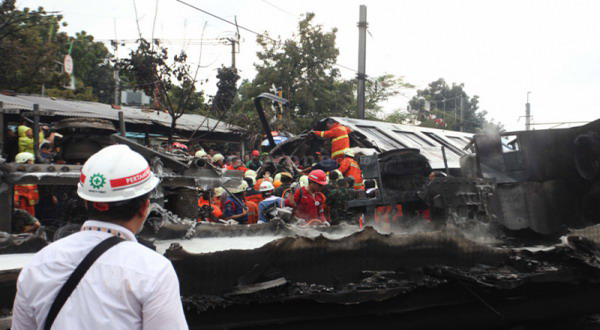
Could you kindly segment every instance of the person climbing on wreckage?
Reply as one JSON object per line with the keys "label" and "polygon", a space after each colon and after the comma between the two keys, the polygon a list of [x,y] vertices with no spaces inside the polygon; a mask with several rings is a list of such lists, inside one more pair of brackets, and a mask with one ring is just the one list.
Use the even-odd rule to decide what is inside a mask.
{"label": "person climbing on wreckage", "polygon": [[338,123],[336,120],[329,118],[326,122],[327,127],[327,131],[312,131],[312,133],[322,138],[326,138],[331,139],[331,158],[335,160],[340,164],[344,157],[344,151],[350,147],[349,133],[353,131],[349,128],[344,126]]}
{"label": "person climbing on wreckage", "polygon": [[293,213],[295,217],[305,220],[307,224],[328,224],[325,215],[326,198],[321,192],[322,187],[327,184],[325,171],[320,170],[313,170],[308,176],[308,186],[297,189],[294,194],[290,194],[288,198],[285,202],[285,206],[290,206],[294,209]]}
{"label": "person climbing on wreckage", "polygon": [[343,175],[345,177],[353,176],[354,180],[354,189],[364,190],[364,186],[361,168],[358,163],[355,159],[355,154],[354,150],[350,149],[346,149],[344,152],[344,158],[341,163],[338,169]]}
{"label": "person climbing on wreckage", "polygon": [[227,224],[248,224],[248,215],[249,211],[248,207],[244,203],[244,198],[248,184],[243,179],[240,184],[233,188],[229,189],[229,192],[234,195],[228,195],[226,199],[223,204],[223,218]]}
{"label": "person climbing on wreckage", "polygon": [[273,194],[275,188],[271,182],[266,181],[261,184],[260,189],[259,189],[263,196],[263,200],[259,204],[259,219],[258,223],[267,223],[270,221],[270,217],[268,216],[267,212],[274,207],[278,207],[281,208],[285,206],[285,201],[284,199]]}
{"label": "person climbing on wreckage", "polygon": [[188,329],[181,302],[177,275],[170,260],[138,243],[134,235],[142,229],[150,208],[149,196],[159,182],[144,158],[124,145],[114,145],[105,148],[91,156],[82,167],[77,193],[86,203],[89,218],[78,232],[56,241],[39,251],[20,272],[17,282],[17,292],[13,306],[12,329]]}

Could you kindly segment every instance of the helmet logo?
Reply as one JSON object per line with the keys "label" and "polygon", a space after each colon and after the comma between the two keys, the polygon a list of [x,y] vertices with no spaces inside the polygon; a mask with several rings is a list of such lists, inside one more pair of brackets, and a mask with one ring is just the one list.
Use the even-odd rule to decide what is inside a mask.
{"label": "helmet logo", "polygon": [[92,188],[97,189],[101,188],[105,185],[106,181],[104,176],[100,174],[93,174],[90,179],[90,184]]}

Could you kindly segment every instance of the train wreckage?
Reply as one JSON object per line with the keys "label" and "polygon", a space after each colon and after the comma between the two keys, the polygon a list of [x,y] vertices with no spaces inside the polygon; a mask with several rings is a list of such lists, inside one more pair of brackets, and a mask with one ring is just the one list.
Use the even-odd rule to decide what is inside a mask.
{"label": "train wreckage", "polygon": [[[179,276],[186,317],[191,328],[278,327],[355,327],[362,326],[420,328],[458,327],[462,328],[501,327],[553,320],[552,326],[560,326],[562,321],[600,312],[600,308],[591,302],[600,292],[600,209],[597,202],[600,196],[600,120],[575,128],[484,134],[472,134],[347,118],[333,118],[354,131],[350,134],[351,147],[358,151],[364,178],[376,180],[380,192],[372,198],[357,190],[347,207],[367,215],[364,229],[353,223],[327,227],[305,227],[292,224],[285,210],[276,210],[275,219],[266,224],[228,226],[220,224],[198,223],[198,192],[242,179],[241,172],[217,169],[196,159],[184,159],[151,150],[114,134],[105,143],[125,143],[148,159],[154,172],[161,178],[161,185],[153,195],[154,208],[139,238],[171,260]],[[12,185],[25,183],[75,185],[79,176],[79,165],[21,165],[0,163],[0,204],[10,206]],[[262,170],[300,172],[293,160],[311,158],[328,143],[306,132],[271,147],[272,162],[264,164]],[[43,231],[33,235],[1,235],[0,250],[3,257],[35,252],[63,233],[59,230],[46,238]],[[405,212],[394,228],[378,228],[371,219],[377,207],[401,204]],[[20,266],[0,270],[1,308],[10,309]],[[224,247],[210,252],[196,249],[195,242],[225,237]],[[430,210],[432,222],[415,221],[416,214],[425,209]],[[261,244],[245,249],[240,241],[263,237]],[[448,176],[428,180],[431,170],[444,171]],[[2,212],[0,222],[10,224],[10,213]],[[261,95],[277,102],[276,96]],[[314,129],[323,128],[323,120]]]}

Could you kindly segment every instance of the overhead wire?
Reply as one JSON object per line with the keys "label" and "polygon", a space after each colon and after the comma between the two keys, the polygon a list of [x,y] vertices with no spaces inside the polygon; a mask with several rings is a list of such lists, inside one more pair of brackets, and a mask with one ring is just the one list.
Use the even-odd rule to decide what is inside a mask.
{"label": "overhead wire", "polygon": [[[258,36],[261,36],[271,41],[278,43],[279,41],[272,38],[265,34],[257,32],[253,30],[218,16],[182,0],[176,0],[176,1],[196,10],[197,10],[215,18],[222,21]],[[358,71],[347,66],[336,63],[332,64],[344,69],[357,73]]]}

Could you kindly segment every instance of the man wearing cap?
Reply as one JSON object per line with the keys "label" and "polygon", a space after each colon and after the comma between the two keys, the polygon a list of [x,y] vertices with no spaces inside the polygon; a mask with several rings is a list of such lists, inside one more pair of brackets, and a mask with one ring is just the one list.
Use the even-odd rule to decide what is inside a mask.
{"label": "man wearing cap", "polygon": [[268,223],[270,220],[266,213],[267,210],[273,207],[273,205],[280,208],[284,206],[284,199],[280,197],[273,195],[274,187],[272,183],[268,181],[266,181],[261,184],[259,191],[262,193],[264,199],[259,203],[259,219],[258,223]]}
{"label": "man wearing cap", "polygon": [[251,154],[251,160],[246,163],[246,167],[249,169],[256,171],[262,166],[262,162],[260,160],[260,154],[258,150],[253,150]]}
{"label": "man wearing cap", "polygon": [[327,131],[313,131],[314,134],[322,138],[331,139],[331,158],[336,160],[339,164],[342,160],[344,155],[344,151],[350,147],[350,143],[348,134],[353,131],[351,129],[340,124],[335,120],[329,117],[326,122],[327,126]]}
{"label": "man wearing cap", "polygon": [[82,168],[77,193],[85,201],[90,219],[83,224],[81,231],[54,242],[38,252],[22,270],[17,281],[17,292],[13,308],[12,329],[158,329],[187,329],[179,292],[179,283],[171,262],[159,254],[137,243],[134,234],[140,231],[149,212],[149,195],[159,183],[144,158],[124,145],[112,145],[101,150],[88,159]]}
{"label": "man wearing cap", "polygon": [[228,195],[226,199],[223,204],[223,216],[224,220],[234,220],[241,224],[246,224],[248,221],[248,216],[249,208],[243,203],[244,199],[246,190],[248,187],[247,182],[242,180],[240,184],[233,188],[229,189],[229,192],[234,195]]}
{"label": "man wearing cap", "polygon": [[285,203],[286,206],[292,206],[294,209],[294,215],[299,218],[307,220],[319,219],[322,222],[326,222],[325,213],[325,208],[326,198],[321,192],[322,187],[327,184],[325,173],[321,170],[313,170],[308,176],[308,186],[297,189],[294,195],[290,194]]}
{"label": "man wearing cap", "polygon": [[224,157],[222,154],[218,153],[212,157],[212,165],[217,168],[223,168],[225,167],[224,162]]}

